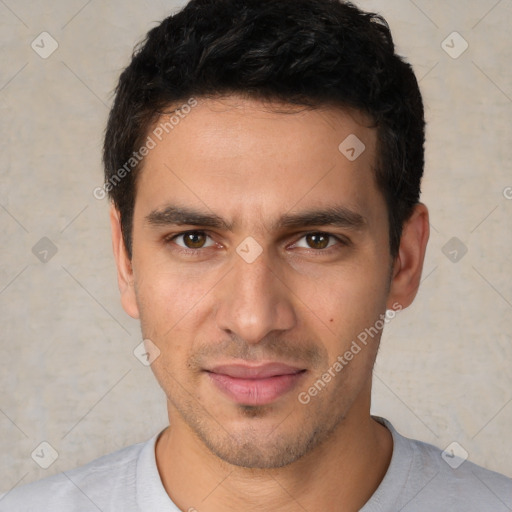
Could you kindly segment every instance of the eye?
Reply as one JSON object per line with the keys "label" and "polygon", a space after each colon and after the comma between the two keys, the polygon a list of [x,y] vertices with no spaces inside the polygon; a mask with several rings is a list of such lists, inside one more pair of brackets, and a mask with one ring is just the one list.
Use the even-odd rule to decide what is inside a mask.
{"label": "eye", "polygon": [[302,237],[299,241],[294,244],[296,247],[300,247],[308,249],[320,250],[324,250],[333,246],[339,243],[343,244],[343,241],[331,234],[323,232],[312,232],[314,233],[309,233]]}
{"label": "eye", "polygon": [[[186,249],[197,250],[215,245],[213,241],[205,232],[201,231],[187,231],[173,236],[168,239],[168,241],[173,241],[177,245]],[[210,243],[207,244],[208,239],[210,239]]]}

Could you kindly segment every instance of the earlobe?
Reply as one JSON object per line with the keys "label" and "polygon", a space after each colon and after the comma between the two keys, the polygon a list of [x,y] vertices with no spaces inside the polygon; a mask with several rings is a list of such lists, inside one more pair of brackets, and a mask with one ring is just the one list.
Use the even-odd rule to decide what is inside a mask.
{"label": "earlobe", "polygon": [[113,204],[111,205],[110,216],[113,250],[116,263],[118,284],[121,296],[121,301],[123,308],[130,317],[137,319],[139,315],[134,286],[134,279],[132,263],[127,253],[122,234],[121,225],[120,214]]}
{"label": "earlobe", "polygon": [[413,212],[409,219],[404,223],[400,244],[399,251],[395,261],[387,304],[387,309],[393,309],[392,305],[396,303],[400,304],[402,308],[408,307],[413,301],[417,293],[419,287],[423,266],[427,243],[429,238],[429,218],[427,206],[419,202],[414,208]]}

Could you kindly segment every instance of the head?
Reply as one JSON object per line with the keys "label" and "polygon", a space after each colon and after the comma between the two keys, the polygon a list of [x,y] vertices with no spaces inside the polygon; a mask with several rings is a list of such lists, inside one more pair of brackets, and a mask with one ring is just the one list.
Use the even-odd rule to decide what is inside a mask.
{"label": "head", "polygon": [[[121,76],[107,126],[104,149],[106,188],[112,201],[111,222],[123,306],[130,315],[141,320],[142,333],[161,353],[151,366],[167,396],[170,416],[194,433],[214,453],[226,461],[246,467],[275,467],[291,463],[318,446],[351,415],[368,414],[372,371],[386,310],[407,307],[417,292],[428,234],[427,211],[418,201],[424,161],[424,122],[421,96],[411,67],[396,55],[388,27],[382,18],[335,0],[194,0],[150,31]],[[220,367],[236,362],[252,365],[273,362],[285,363],[298,371],[278,395],[237,397],[229,393]],[[332,379],[307,404],[299,399],[327,371]],[[362,343],[361,332],[375,332]],[[342,359],[346,351],[353,351],[350,360]]]}

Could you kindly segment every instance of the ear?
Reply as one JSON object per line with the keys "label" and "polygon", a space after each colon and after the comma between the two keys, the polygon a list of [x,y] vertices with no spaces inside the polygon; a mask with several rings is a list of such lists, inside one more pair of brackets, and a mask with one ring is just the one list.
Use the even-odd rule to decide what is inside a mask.
{"label": "ear", "polygon": [[402,309],[408,307],[413,301],[417,293],[419,287],[423,266],[425,253],[430,231],[428,209],[424,204],[418,203],[414,208],[413,212],[409,219],[404,223],[398,254],[395,260],[389,294],[386,307],[389,309],[396,309],[396,303],[400,304]]}
{"label": "ear", "polygon": [[136,319],[140,317],[136,299],[133,274],[132,263],[128,256],[122,234],[120,214],[113,204],[111,205],[110,216],[113,250],[116,262],[117,270],[118,285],[121,295],[121,302],[124,309],[128,315]]}

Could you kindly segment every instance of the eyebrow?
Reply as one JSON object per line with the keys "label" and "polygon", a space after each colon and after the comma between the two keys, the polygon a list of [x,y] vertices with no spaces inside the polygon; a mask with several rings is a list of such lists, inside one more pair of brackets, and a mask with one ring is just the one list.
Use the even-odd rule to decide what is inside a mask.
{"label": "eyebrow", "polygon": [[146,217],[146,222],[151,225],[155,226],[178,225],[194,225],[220,229],[232,230],[233,226],[220,217],[212,213],[205,213],[186,207],[169,205],[162,209],[153,211]]}
{"label": "eyebrow", "polygon": [[342,206],[334,206],[323,209],[315,210],[308,210],[303,212],[283,215],[277,222],[273,223],[271,229],[298,228],[316,226],[333,226],[358,230],[363,229],[367,224],[367,219],[359,213]]}
{"label": "eyebrow", "polygon": [[[317,226],[333,226],[357,230],[362,230],[367,224],[367,219],[359,213],[342,206],[335,206],[327,208],[307,210],[303,212],[284,214],[276,221],[271,224],[271,230],[278,230]],[[181,225],[190,225],[207,227],[232,231],[233,225],[214,213],[204,212],[181,206],[169,205],[162,209],[155,210],[146,216],[146,221],[149,225],[156,226]]]}

